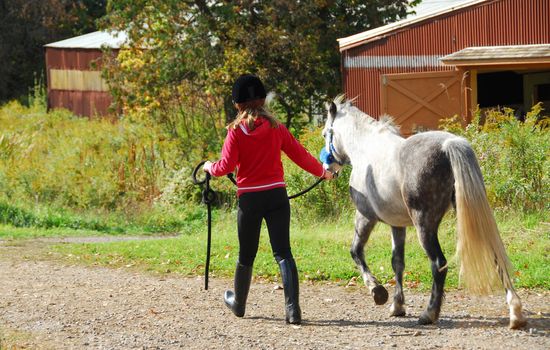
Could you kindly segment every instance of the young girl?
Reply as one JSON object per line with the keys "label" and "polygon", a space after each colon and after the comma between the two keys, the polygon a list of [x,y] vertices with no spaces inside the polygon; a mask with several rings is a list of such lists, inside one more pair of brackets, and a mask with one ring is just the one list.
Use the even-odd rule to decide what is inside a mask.
{"label": "young girl", "polygon": [[240,246],[234,281],[234,292],[226,291],[224,297],[225,303],[237,317],[243,317],[252,275],[252,269],[258,248],[262,219],[266,221],[273,254],[280,268],[285,296],[286,314],[286,323],[301,324],[301,311],[299,305],[299,283],[296,265],[291,252],[289,236],[290,207],[285,185],[283,168],[281,160],[281,151],[285,152],[292,161],[315,176],[331,179],[332,175],[292,136],[285,126],[277,121],[264,107],[266,92],[261,80],[255,76],[247,74],[239,77],[233,85],[232,94],[233,101],[238,111],[237,117],[228,127],[228,132],[223,146],[221,159],[215,163],[206,162],[203,169],[214,176],[224,176],[237,168],[238,204],[238,237]]}

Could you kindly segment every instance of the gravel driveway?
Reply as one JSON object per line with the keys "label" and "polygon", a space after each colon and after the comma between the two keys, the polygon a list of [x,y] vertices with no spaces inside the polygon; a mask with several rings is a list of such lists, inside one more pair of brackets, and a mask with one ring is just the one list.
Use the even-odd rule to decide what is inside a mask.
{"label": "gravel driveway", "polygon": [[251,289],[246,317],[235,318],[222,302],[223,291],[233,283],[228,279],[211,278],[209,291],[204,291],[202,277],[161,276],[131,270],[76,266],[43,257],[49,243],[42,241],[28,241],[21,245],[0,244],[0,347],[20,349],[316,349],[367,349],[371,348],[444,349],[550,349],[550,293],[519,290],[530,323],[523,331],[508,330],[507,307],[503,296],[473,297],[454,291],[447,294],[440,321],[433,326],[418,326],[416,322],[427,301],[428,294],[406,291],[407,317],[389,318],[389,305],[376,306],[363,286],[344,287],[326,283],[302,283],[301,288],[301,303],[304,321],[301,326],[285,325],[283,291],[275,284],[255,280]]}

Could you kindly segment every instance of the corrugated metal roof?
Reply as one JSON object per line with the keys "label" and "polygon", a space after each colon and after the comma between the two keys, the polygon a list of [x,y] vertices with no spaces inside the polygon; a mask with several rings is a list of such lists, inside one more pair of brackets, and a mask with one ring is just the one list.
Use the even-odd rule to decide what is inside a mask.
{"label": "corrugated metal roof", "polygon": [[114,49],[119,49],[127,41],[127,36],[125,32],[113,32],[98,31],[48,44],[44,47],[61,48],[69,48],[92,49],[100,49],[103,47],[108,47]]}
{"label": "corrugated metal roof", "polygon": [[483,61],[500,62],[504,60],[513,61],[521,61],[539,59],[539,61],[550,62],[550,44],[539,44],[535,45],[521,45],[469,47],[440,58],[443,63],[453,65],[471,63],[479,63]]}
{"label": "corrugated metal roof", "polygon": [[377,40],[385,37],[387,33],[400,29],[425,20],[449,13],[453,11],[475,5],[484,2],[491,0],[425,0],[413,9],[416,13],[400,21],[396,22],[370,30],[347,37],[338,39],[340,50],[341,51],[357,46],[366,42]]}
{"label": "corrugated metal roof", "polygon": [[432,13],[450,8],[459,5],[463,3],[473,1],[471,0],[423,0],[421,3],[411,9],[416,13],[407,16],[406,19],[411,19],[415,17],[422,16],[430,15]]}

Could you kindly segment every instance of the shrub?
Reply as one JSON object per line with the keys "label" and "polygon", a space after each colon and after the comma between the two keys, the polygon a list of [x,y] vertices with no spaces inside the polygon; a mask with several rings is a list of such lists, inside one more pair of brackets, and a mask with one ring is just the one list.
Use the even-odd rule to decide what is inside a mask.
{"label": "shrub", "polygon": [[[351,171],[351,167],[345,167],[337,179],[330,181],[325,181],[315,188],[306,194],[292,200],[293,215],[297,218],[310,218],[315,220],[333,218],[339,217],[343,214],[354,212],[353,206],[350,199],[349,192],[349,175]],[[305,189],[314,183],[317,179],[297,166],[285,156],[284,163],[288,194],[291,195],[297,193]],[[311,128],[303,130],[300,139],[301,143],[315,156],[319,154],[321,149],[325,146],[324,141],[321,135],[321,128]]]}
{"label": "shrub", "polygon": [[[68,214],[65,210],[75,213],[92,212],[121,214],[148,232],[187,230],[195,222],[203,221],[204,211],[200,204],[200,188],[191,182],[192,168],[204,157],[213,160],[218,158],[221,145],[190,145],[188,139],[185,147],[194,147],[182,156],[180,140],[153,126],[124,119],[114,123],[107,120],[79,118],[62,109],[47,113],[39,102],[27,108],[13,101],[0,109],[0,222],[21,226],[88,228],[107,232],[114,227],[132,227],[132,223],[105,224],[94,219],[84,219],[78,215]],[[494,207],[530,212],[548,212],[550,200],[548,177],[550,166],[548,159],[550,140],[549,131],[537,123],[541,114],[541,106],[535,106],[523,123],[516,120],[511,109],[488,111],[484,123],[479,123],[480,113],[476,115],[475,121],[464,129],[454,120],[445,120],[443,127],[469,139],[477,154],[485,179],[489,199]],[[293,218],[306,224],[316,221],[351,215],[354,211],[349,197],[348,182],[351,168],[346,166],[337,180],[322,183],[310,192],[292,201]],[[288,193],[295,194],[318,180],[283,156]],[[235,187],[227,178],[212,179],[211,186],[218,194],[218,208],[233,209],[236,203]],[[320,128],[305,127],[301,130],[300,141],[312,154],[317,155],[324,144]]]}
{"label": "shrub", "polygon": [[117,233],[123,232],[119,227],[110,226],[98,219],[84,218],[72,215],[62,211],[55,212],[47,210],[39,210],[38,213],[24,208],[14,206],[4,202],[0,202],[0,224],[8,224],[17,227],[39,227],[47,229],[52,228],[61,228],[84,229],[102,232]]}
{"label": "shrub", "polygon": [[55,110],[50,113],[22,106],[15,101],[0,109],[0,123],[2,127],[0,135],[0,194],[5,200],[53,204],[63,207],[82,209],[98,208],[112,210],[154,202],[167,176],[171,176],[169,169],[178,167],[177,148],[174,142],[164,137],[154,129],[123,121],[114,124],[107,120],[79,118],[64,110]]}
{"label": "shrub", "polygon": [[541,118],[542,109],[539,103],[527,114],[524,122],[517,120],[514,116],[513,110],[506,108],[486,111],[483,123],[479,110],[475,116],[473,122],[463,129],[457,121],[452,119],[443,121],[442,128],[466,137],[471,143],[478,157],[484,178],[488,197],[494,207],[515,209],[526,212],[548,210],[550,201],[549,182],[550,164],[547,153],[550,148],[550,134],[546,128],[538,123]]}

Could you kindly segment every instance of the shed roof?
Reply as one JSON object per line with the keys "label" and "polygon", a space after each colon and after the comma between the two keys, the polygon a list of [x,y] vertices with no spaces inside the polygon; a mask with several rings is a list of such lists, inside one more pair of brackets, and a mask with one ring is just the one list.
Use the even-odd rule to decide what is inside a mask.
{"label": "shed roof", "polygon": [[425,0],[413,9],[416,13],[408,16],[405,19],[347,37],[337,39],[339,43],[340,51],[344,51],[368,42],[375,41],[385,37],[393,32],[411,25],[427,20],[464,8],[488,1],[489,0]]}
{"label": "shed roof", "polygon": [[58,48],[70,48],[93,49],[100,49],[104,47],[108,47],[114,49],[119,49],[127,41],[127,36],[125,32],[115,32],[98,31],[52,43],[46,44],[45,47]]}
{"label": "shed roof", "polygon": [[440,60],[445,64],[456,66],[489,65],[523,63],[550,63],[550,44],[538,44],[534,45],[521,45],[499,46],[468,47],[443,57]]}

